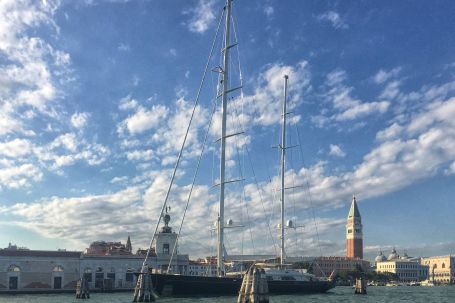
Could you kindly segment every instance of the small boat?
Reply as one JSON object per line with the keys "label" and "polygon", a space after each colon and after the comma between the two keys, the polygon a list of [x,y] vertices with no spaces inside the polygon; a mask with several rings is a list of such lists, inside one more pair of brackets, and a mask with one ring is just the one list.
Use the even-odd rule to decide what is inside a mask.
{"label": "small boat", "polygon": [[431,286],[429,287],[434,286],[436,285],[431,281],[429,280],[423,280],[425,281],[421,281],[420,284],[422,286]]}

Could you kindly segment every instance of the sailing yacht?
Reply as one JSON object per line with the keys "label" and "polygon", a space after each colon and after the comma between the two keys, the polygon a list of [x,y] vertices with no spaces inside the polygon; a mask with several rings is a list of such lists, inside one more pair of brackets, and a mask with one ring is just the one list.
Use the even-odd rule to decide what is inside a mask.
{"label": "sailing yacht", "polygon": [[[223,66],[219,68],[221,76],[222,94],[220,94],[222,101],[222,115],[220,147],[220,178],[219,213],[216,226],[217,232],[217,276],[198,276],[180,275],[169,273],[151,273],[151,280],[156,293],[163,295],[173,295],[184,296],[188,295],[199,296],[228,295],[235,295],[239,292],[243,277],[226,276],[224,261],[224,210],[225,184],[230,182],[225,180],[226,138],[232,135],[226,135],[226,123],[228,95],[236,89],[229,88],[229,51],[235,44],[231,45],[230,38],[232,0],[226,0],[225,8],[225,26],[223,54]],[[284,233],[284,169],[286,118],[287,75],[285,81],[285,93],[283,109],[283,134],[281,146],[281,162],[282,166],[281,177],[281,194],[282,198],[281,215],[281,262],[280,267],[266,268],[269,292],[273,294],[304,293],[323,293],[335,286],[331,282],[319,279],[313,275],[299,271],[287,269],[285,268]]]}

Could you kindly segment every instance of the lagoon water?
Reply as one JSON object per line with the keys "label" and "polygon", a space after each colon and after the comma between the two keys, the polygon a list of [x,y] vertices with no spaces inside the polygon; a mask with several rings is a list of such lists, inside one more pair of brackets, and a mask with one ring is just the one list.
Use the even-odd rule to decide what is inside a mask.
{"label": "lagoon water", "polygon": [[[270,296],[270,303],[296,303],[300,302],[311,303],[333,303],[344,302],[349,303],[372,302],[384,303],[403,302],[430,303],[451,303],[455,302],[455,286],[427,287],[411,287],[404,286],[400,287],[368,287],[368,295],[354,295],[351,287],[337,287],[326,294],[295,296]],[[99,294],[91,294],[90,300],[78,300],[71,294],[45,295],[0,295],[0,303],[78,303],[82,302],[93,303],[131,303],[132,293]],[[236,303],[236,297],[217,297],[215,298],[161,298],[157,302],[167,303],[200,302],[231,303]]]}

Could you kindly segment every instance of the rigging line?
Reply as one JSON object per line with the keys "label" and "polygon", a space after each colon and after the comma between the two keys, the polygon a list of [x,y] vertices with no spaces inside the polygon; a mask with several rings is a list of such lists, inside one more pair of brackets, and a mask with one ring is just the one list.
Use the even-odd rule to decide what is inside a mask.
{"label": "rigging line", "polygon": [[212,45],[209,54],[204,70],[200,85],[198,89],[192,112],[188,126],[178,156],[170,182],[160,214],[160,216],[156,225],[155,230],[144,260],[141,271],[144,272],[152,247],[155,236],[157,233],[162,216],[164,211],[173,185],[177,170],[179,166],[190,128],[195,114],[199,99],[208,69],[213,53],[220,27],[224,14],[224,10],[223,8],[218,25]]}
{"label": "rigging line", "polygon": [[[308,194],[310,205],[310,207],[312,211],[312,215],[315,227],[315,229],[317,237],[319,252],[320,250],[320,254],[322,257],[322,250],[320,244],[320,240],[317,222],[316,219],[312,196],[311,193],[309,183],[309,178],[308,174],[306,174],[307,178],[304,178],[306,187],[307,187]],[[296,127],[299,148],[303,164],[304,166],[304,160],[301,142],[300,137],[300,133],[297,126]]]}
{"label": "rigging line", "polygon": [[[245,149],[247,153],[247,158],[251,168],[253,175],[253,179],[256,185],[259,194],[263,212],[265,217],[268,228],[270,238],[274,247],[275,254],[277,254],[276,240],[272,233],[270,223],[270,218],[273,212],[272,210],[270,215],[268,215],[265,209],[263,196],[262,193],[262,187],[260,187],[256,175],[252,162],[251,156],[247,145],[245,145]],[[241,102],[242,108],[242,113],[243,111],[244,98],[243,83],[243,76],[240,61],[240,55],[239,48],[237,45],[237,57],[239,65],[240,85],[241,87],[240,91],[242,103]],[[231,15],[235,40],[238,41],[234,17]],[[241,122],[235,106],[234,108],[235,114],[237,118],[240,129],[245,129]],[[270,175],[269,178],[270,180]]]}
{"label": "rigging line", "polygon": [[[294,222],[295,226],[297,226],[296,213],[296,207],[295,190],[296,186],[295,181],[295,171],[294,162],[293,151],[292,148],[288,154],[290,165],[291,171],[293,172],[292,177],[292,194],[288,195],[292,201],[293,207],[293,211],[292,218],[294,218]],[[289,131],[289,138],[288,136],[289,142],[289,146],[293,146],[292,137]],[[297,251],[297,237],[293,237],[295,241],[292,242],[295,247],[295,251]]]}
{"label": "rigging line", "polygon": [[[242,180],[244,179],[243,171],[241,166],[240,157],[239,145],[237,137],[235,137],[235,141],[236,141],[235,147],[237,158],[237,162],[240,175],[240,177]],[[253,251],[255,251],[254,237],[253,237],[251,220],[249,214],[247,203],[245,202],[245,207],[247,212],[248,225],[248,229],[250,234],[251,243],[253,248]],[[242,198],[245,201],[247,201],[243,198],[246,196],[245,192],[245,188],[244,181],[243,181],[242,182],[243,186],[242,187]],[[242,130],[242,129],[240,125],[237,126],[241,129],[236,129],[240,131]],[[234,116],[231,115],[231,120],[234,120]]]}
{"label": "rigging line", "polygon": [[201,152],[198,159],[195,172],[193,176],[192,184],[191,185],[182,218],[177,235],[176,242],[173,248],[167,271],[168,273],[172,263],[174,255],[176,252],[177,245],[179,240],[181,231],[184,223],[185,217],[187,212],[194,187],[198,174],[201,162],[204,152],[211,125],[213,120],[213,118],[216,108],[216,102],[214,102],[213,108],[203,141],[202,146]]}

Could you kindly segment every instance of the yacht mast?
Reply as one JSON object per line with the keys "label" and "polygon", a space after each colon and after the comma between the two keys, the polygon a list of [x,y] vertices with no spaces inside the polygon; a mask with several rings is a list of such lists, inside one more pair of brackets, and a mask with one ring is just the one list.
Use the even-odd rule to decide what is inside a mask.
{"label": "yacht mast", "polygon": [[217,223],[218,231],[217,261],[217,276],[224,276],[225,271],[224,268],[224,207],[225,185],[225,176],[226,132],[226,122],[227,100],[229,76],[228,72],[229,66],[230,33],[231,5],[232,0],[226,0],[226,7],[225,5],[226,12],[225,39],[223,52],[224,58],[223,57],[222,78],[221,82],[223,86],[222,99],[222,123],[220,157],[220,191],[219,210],[218,225]]}
{"label": "yacht mast", "polygon": [[281,249],[280,264],[283,265],[285,264],[285,224],[284,220],[285,214],[285,186],[284,182],[285,172],[285,162],[286,140],[286,116],[287,114],[286,109],[287,89],[288,75],[284,75],[284,98],[283,103],[282,122],[282,126],[281,151],[281,238]]}

